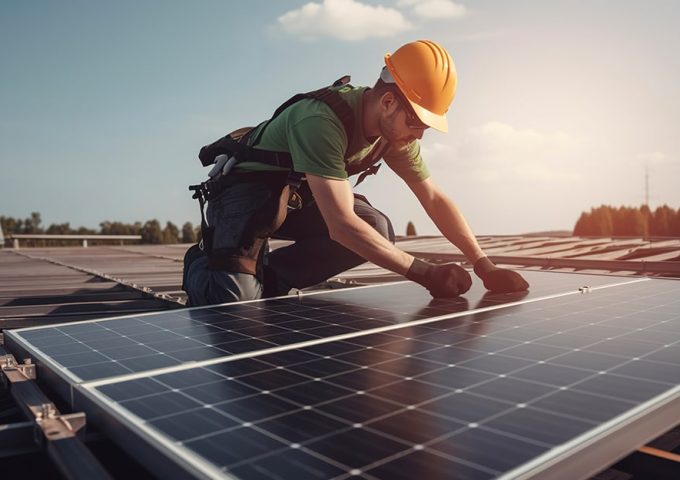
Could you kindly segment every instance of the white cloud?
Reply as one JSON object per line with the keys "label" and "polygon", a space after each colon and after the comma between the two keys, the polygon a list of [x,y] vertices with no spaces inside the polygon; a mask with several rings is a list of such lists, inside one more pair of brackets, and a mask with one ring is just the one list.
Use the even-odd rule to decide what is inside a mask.
{"label": "white cloud", "polygon": [[656,152],[638,154],[637,158],[642,161],[646,164],[655,166],[662,165],[671,165],[680,163],[677,158],[674,158],[667,154],[660,152],[656,151]]}
{"label": "white cloud", "polygon": [[468,144],[473,146],[482,153],[491,156],[506,155],[510,153],[519,153],[523,155],[549,155],[561,152],[573,144],[573,140],[563,132],[543,132],[533,129],[517,129],[507,124],[495,121],[491,121],[477,128],[471,130]]}
{"label": "white cloud", "polygon": [[412,25],[398,10],[379,5],[375,6],[368,5],[355,0],[323,0],[322,3],[310,2],[297,9],[287,12],[277,19],[279,26],[287,33],[308,40],[326,36],[348,41],[357,41],[372,37],[389,37],[410,29]]}
{"label": "white cloud", "polygon": [[424,19],[433,19],[460,18],[466,15],[467,11],[465,6],[454,2],[450,0],[399,0],[398,6],[403,7],[410,7],[414,14]]}
{"label": "white cloud", "polygon": [[448,145],[437,144],[424,148],[423,153],[427,162],[435,168],[453,168],[458,172],[469,176],[476,180],[488,183],[508,181],[519,184],[528,181],[569,182],[580,178],[582,174],[576,152],[579,142],[572,137],[562,132],[548,132],[531,129],[519,129],[501,122],[493,121],[461,134]]}

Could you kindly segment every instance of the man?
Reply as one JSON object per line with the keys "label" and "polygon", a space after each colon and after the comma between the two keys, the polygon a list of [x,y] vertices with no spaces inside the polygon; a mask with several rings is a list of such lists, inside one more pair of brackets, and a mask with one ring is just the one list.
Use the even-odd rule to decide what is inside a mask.
{"label": "man", "polygon": [[[221,303],[287,294],[291,288],[303,288],[320,282],[367,260],[425,286],[434,297],[458,296],[470,288],[472,280],[467,271],[454,263],[433,265],[415,258],[394,246],[394,234],[389,219],[353,191],[347,177],[360,172],[360,179],[378,169],[372,165],[381,159],[405,181],[441,232],[466,255],[487,289],[497,293],[526,290],[529,284],[516,272],[496,267],[484,254],[459,209],[434,183],[420,154],[419,140],[429,127],[445,132],[449,129],[445,115],[455,95],[457,77],[449,52],[433,41],[414,41],[385,56],[385,67],[373,88],[339,85],[294,98],[279,108],[271,119],[255,128],[239,130],[202,149],[200,156],[205,165],[216,163],[211,180],[193,188],[202,204],[209,202],[203,222],[203,250],[194,245],[185,256],[184,286],[190,306]],[[295,243],[267,254],[267,237],[291,239]]]}

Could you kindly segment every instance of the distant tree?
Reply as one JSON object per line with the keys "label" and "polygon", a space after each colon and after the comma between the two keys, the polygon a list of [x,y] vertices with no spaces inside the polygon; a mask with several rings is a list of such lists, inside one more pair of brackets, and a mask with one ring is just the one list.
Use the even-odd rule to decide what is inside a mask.
{"label": "distant tree", "polygon": [[45,231],[46,234],[57,234],[64,235],[73,233],[69,222],[61,224],[51,224]]}
{"label": "distant tree", "polygon": [[640,209],[631,207],[621,207],[612,211],[613,221],[613,234],[617,236],[648,236],[649,230],[647,219]]}
{"label": "distant tree", "polygon": [[108,221],[100,222],[100,234],[105,235],[140,235],[142,227],[141,222],[136,222],[133,224],[129,224],[121,222],[116,221],[112,222]]}
{"label": "distant tree", "polygon": [[651,230],[652,218],[653,214],[651,210],[648,205],[645,204],[640,207],[641,212],[645,218],[650,230],[651,233]]}
{"label": "distant tree", "polygon": [[75,234],[86,235],[94,235],[98,233],[96,230],[87,228],[82,226],[77,228],[74,232]]}
{"label": "distant tree", "polygon": [[647,220],[643,214],[639,209],[632,209],[631,220],[631,227],[633,236],[641,236],[645,238],[649,236],[649,226]]}
{"label": "distant tree", "polygon": [[669,225],[673,223],[673,210],[669,208],[662,213],[656,213],[652,214],[648,207],[644,206],[639,208],[622,206],[618,208],[603,205],[597,208],[592,208],[590,212],[583,212],[576,223],[574,230],[574,235],[614,236],[638,236],[647,237],[650,232],[650,219],[665,215]]}
{"label": "distant tree", "polygon": [[406,228],[406,236],[416,236],[417,234],[415,227],[415,226],[412,221],[409,221]]}
{"label": "distant tree", "polygon": [[17,232],[17,219],[12,217],[0,216],[0,224],[6,236],[14,232]]}
{"label": "distant tree", "polygon": [[673,220],[671,224],[671,229],[670,231],[672,236],[680,237],[680,207],[675,213]]}
{"label": "distant tree", "polygon": [[591,210],[590,218],[592,231],[591,235],[606,236],[611,236],[613,232],[613,221],[610,207],[603,205],[598,208]]}
{"label": "distant tree", "polygon": [[146,222],[142,227],[140,233],[142,237],[142,243],[149,244],[158,244],[162,243],[163,239],[163,232],[157,219],[153,219]]}
{"label": "distant tree", "polygon": [[42,222],[41,218],[41,214],[38,212],[32,212],[31,217],[26,219],[24,223],[24,229],[23,233],[30,234],[39,234],[44,232],[40,227],[41,222]]}
{"label": "distant tree", "polygon": [[177,226],[172,223],[173,222],[168,221],[163,231],[163,243],[168,244],[175,244],[179,243],[179,230]]}
{"label": "distant tree", "polygon": [[664,205],[657,208],[654,212],[652,216],[650,228],[650,234],[660,236],[666,236],[671,235],[671,230],[677,213],[667,205]]}
{"label": "distant tree", "polygon": [[182,227],[182,234],[181,239],[182,243],[196,243],[196,233],[193,226],[191,222],[186,222]]}
{"label": "distant tree", "polygon": [[593,235],[592,221],[590,213],[582,212],[578,220],[577,221],[573,231],[573,235],[578,236],[584,236]]}
{"label": "distant tree", "polygon": [[617,236],[622,236],[629,235],[628,220],[628,213],[626,207],[620,207],[612,210],[613,224],[613,234]]}

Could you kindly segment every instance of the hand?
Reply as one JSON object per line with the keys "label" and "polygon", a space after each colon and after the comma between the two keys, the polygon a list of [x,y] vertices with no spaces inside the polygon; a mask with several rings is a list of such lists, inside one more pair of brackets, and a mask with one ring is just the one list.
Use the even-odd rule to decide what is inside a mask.
{"label": "hand", "polygon": [[529,286],[528,282],[516,271],[500,268],[495,265],[486,257],[483,257],[474,263],[474,271],[481,280],[482,278],[485,288],[494,293],[508,293],[528,290]]}
{"label": "hand", "polygon": [[408,279],[416,282],[422,285],[429,290],[430,294],[435,298],[448,297],[454,297],[463,294],[469,290],[472,283],[472,279],[468,272],[455,263],[437,264],[432,264],[415,258],[406,275]]}

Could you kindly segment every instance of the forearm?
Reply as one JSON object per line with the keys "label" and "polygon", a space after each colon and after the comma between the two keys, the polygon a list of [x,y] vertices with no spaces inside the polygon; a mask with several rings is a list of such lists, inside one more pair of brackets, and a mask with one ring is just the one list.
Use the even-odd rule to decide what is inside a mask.
{"label": "forearm", "polygon": [[481,249],[466,221],[454,203],[443,194],[435,195],[436,200],[428,204],[428,212],[435,223],[443,234],[453,243],[460,248],[468,259],[474,266],[474,270],[478,277],[482,279],[486,288],[495,293],[506,293],[524,291],[530,287],[527,281],[517,272],[497,267],[487,258]]}
{"label": "forearm", "polygon": [[438,195],[426,209],[429,216],[443,235],[452,243],[459,248],[468,260],[473,264],[479,259],[485,256],[465,218],[457,207],[450,199],[443,195]]}
{"label": "forearm", "polygon": [[402,275],[406,274],[413,261],[413,257],[394,246],[390,241],[385,238],[359,217],[355,215],[344,219],[336,220],[329,228],[331,238],[363,258],[381,267]]}

